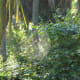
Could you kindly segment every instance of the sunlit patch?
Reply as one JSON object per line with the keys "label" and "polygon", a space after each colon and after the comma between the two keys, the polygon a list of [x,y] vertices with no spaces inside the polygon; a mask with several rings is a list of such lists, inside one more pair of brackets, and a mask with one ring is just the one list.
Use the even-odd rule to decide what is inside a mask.
{"label": "sunlit patch", "polygon": [[12,76],[10,75],[16,76],[19,72],[19,67],[20,67],[17,61],[17,59],[16,59],[14,54],[12,52],[7,59],[6,63],[4,65],[5,68],[7,73],[8,73],[7,76]]}
{"label": "sunlit patch", "polygon": [[[50,45],[51,43],[50,43],[50,39],[46,31],[44,30],[45,28],[44,29],[40,31],[40,28],[38,32],[38,28],[37,28],[37,33],[39,38],[38,44],[36,41],[33,41],[33,39],[34,38],[33,35],[35,35],[35,32],[33,33],[32,31],[31,35],[28,37],[28,39],[26,40],[26,43],[29,39],[30,43],[28,45],[26,45],[26,50],[28,50],[27,52],[29,53],[30,56],[29,56],[29,58],[37,58],[37,59],[40,59],[42,58],[48,54],[51,45]],[[33,24],[30,23],[29,30],[32,30],[32,26]],[[36,49],[37,54],[36,55],[34,49],[35,46],[37,49]],[[32,49],[32,54],[30,54],[31,52],[30,48]],[[37,48],[35,43],[37,43]],[[39,26],[36,26],[36,27],[39,27]],[[30,50],[30,51],[29,51]],[[30,52],[30,53],[29,52]]]}
{"label": "sunlit patch", "polygon": [[1,54],[0,56],[0,72],[4,71],[3,70],[3,58]]}
{"label": "sunlit patch", "polygon": [[2,59],[2,55],[0,55],[0,62],[2,62],[3,58]]}
{"label": "sunlit patch", "polygon": [[[41,28],[42,29],[38,29],[41,26],[33,26],[37,28],[36,31],[37,29],[37,32],[39,39],[38,44],[36,39],[34,42],[33,38],[34,39],[35,32],[34,34],[32,27],[33,25],[31,22],[29,28],[28,32],[27,34],[23,27],[18,27],[21,29],[16,30],[15,27],[12,26],[12,35],[13,33],[12,38],[12,42],[11,44],[9,39],[7,39],[7,50],[10,50],[8,51],[7,52],[8,56],[9,55],[6,62],[5,66],[6,66],[5,68],[8,74],[6,75],[11,76],[11,75],[16,76],[18,73],[19,75],[20,70],[25,69],[25,67],[28,67],[26,66],[30,61],[33,62],[31,61],[36,62],[34,61],[38,59],[39,60],[40,60],[44,58],[48,53],[51,46],[51,45],[50,41],[51,43],[48,33],[46,32],[46,28],[42,27]],[[36,47],[35,43],[37,43],[37,47],[36,52],[38,52],[36,55],[35,53],[34,47]],[[9,34],[10,33],[6,34],[9,35]],[[18,58],[18,62],[17,60]],[[20,65],[19,63],[20,61]]]}
{"label": "sunlit patch", "polygon": [[39,54],[42,58],[43,57],[47,55],[50,48],[50,40],[48,35],[47,32],[42,33],[44,34],[39,34],[39,46],[38,44],[39,48]]}
{"label": "sunlit patch", "polygon": [[71,13],[76,15],[76,14],[78,11],[78,2],[77,4],[78,0],[73,0],[72,3]]}
{"label": "sunlit patch", "polygon": [[[33,26],[36,27],[37,27],[37,33],[39,38],[38,44],[36,39],[34,42],[33,38],[34,39],[35,32],[33,32],[32,28],[34,27],[32,27],[33,25],[31,22],[29,25],[29,29],[27,34],[25,36],[24,33],[21,33],[24,31],[20,32],[19,38],[20,36],[21,38],[21,41],[17,44],[22,44],[19,46],[21,50],[21,52],[17,54],[21,55],[19,56],[25,55],[23,56],[27,56],[28,60],[32,60],[36,58],[39,59],[40,59],[46,56],[48,54],[51,44],[50,46],[51,43],[49,42],[51,42],[48,34],[45,30],[45,28],[38,29],[40,26]],[[34,51],[35,46],[36,48],[36,52],[37,52],[39,53],[35,54],[35,49]],[[35,43],[37,43],[37,48],[36,46]],[[19,33],[15,33],[13,34],[17,34]],[[21,36],[21,35],[22,35],[23,36]]]}

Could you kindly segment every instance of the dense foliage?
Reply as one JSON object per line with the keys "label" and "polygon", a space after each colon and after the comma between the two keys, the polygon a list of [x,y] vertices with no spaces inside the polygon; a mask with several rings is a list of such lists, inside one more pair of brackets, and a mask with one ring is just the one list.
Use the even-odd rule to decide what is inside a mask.
{"label": "dense foliage", "polygon": [[[30,25],[30,27],[36,28],[38,32],[39,38],[40,36],[40,41],[39,45],[43,47],[40,50],[40,53],[36,55],[34,53],[34,48],[33,50],[34,45],[33,40],[34,33],[33,33],[32,29],[28,29],[30,30],[27,32],[26,31],[23,26],[24,26],[23,22],[19,25],[16,26],[20,28],[16,28],[13,24],[12,29],[11,36],[9,35],[8,28],[10,27],[7,27],[7,57],[8,57],[6,62],[4,63],[2,63],[2,57],[0,57],[0,76],[4,76],[5,77],[0,77],[0,80],[5,80],[5,78],[13,79],[14,77],[14,80],[19,80],[17,79],[24,80],[26,79],[31,80],[79,80],[80,78],[80,59],[80,30],[79,25],[80,27],[79,20],[79,16],[66,16],[64,19],[64,21],[60,21],[57,16],[55,16],[56,22],[55,24],[49,21],[50,22],[45,23],[45,24],[41,21],[39,25],[37,26]],[[42,52],[41,51],[43,49],[44,49]]]}

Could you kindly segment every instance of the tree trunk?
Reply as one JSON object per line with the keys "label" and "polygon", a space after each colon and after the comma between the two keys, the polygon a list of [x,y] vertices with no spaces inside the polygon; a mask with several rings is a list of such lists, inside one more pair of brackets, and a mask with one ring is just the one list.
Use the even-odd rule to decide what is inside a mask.
{"label": "tree trunk", "polygon": [[0,55],[1,53],[1,47],[2,35],[2,10],[3,12],[2,6],[2,2],[4,1],[0,0]]}
{"label": "tree trunk", "polygon": [[33,0],[33,4],[32,15],[32,20],[35,26],[36,24],[37,26],[39,19],[39,0]]}
{"label": "tree trunk", "polygon": [[[33,24],[37,26],[38,25],[39,17],[39,0],[33,0],[33,5],[32,14],[32,18]],[[38,34],[37,30],[33,28],[33,33],[34,37],[33,41],[34,45],[33,43],[34,53],[34,55],[37,56],[39,51],[38,44],[39,41]]]}
{"label": "tree trunk", "polygon": [[7,57],[6,54],[6,33],[3,37],[2,42],[2,50],[3,58],[3,62],[5,62]]}
{"label": "tree trunk", "polygon": [[80,0],[78,0],[78,13],[80,13]]}
{"label": "tree trunk", "polygon": [[[6,4],[7,0],[0,0],[0,53],[3,57],[3,61],[7,60],[6,59],[6,53],[2,53],[2,38],[3,40],[6,34],[6,28],[8,21],[6,8]],[[4,37],[3,38],[3,36],[4,36]]]}
{"label": "tree trunk", "polygon": [[48,3],[51,8],[51,10],[55,9],[56,5],[55,4],[55,0],[48,0]]}

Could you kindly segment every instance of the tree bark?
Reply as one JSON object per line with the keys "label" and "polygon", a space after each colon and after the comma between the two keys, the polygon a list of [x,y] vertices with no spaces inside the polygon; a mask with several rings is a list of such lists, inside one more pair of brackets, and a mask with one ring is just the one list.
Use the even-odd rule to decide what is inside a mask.
{"label": "tree bark", "polygon": [[3,62],[5,62],[7,58],[6,53],[6,33],[5,33],[2,40],[2,50],[3,58]]}
{"label": "tree bark", "polygon": [[80,0],[78,0],[78,13],[80,13]]}
{"label": "tree bark", "polygon": [[[39,0],[33,0],[33,5],[32,14],[32,18],[33,24],[37,26],[39,21]],[[33,38],[34,36],[33,41],[34,44],[33,45],[34,50],[34,54],[35,56],[38,55],[39,50],[38,45],[39,39],[37,30],[33,28]]]}
{"label": "tree bark", "polygon": [[2,8],[3,4],[2,6],[3,1],[1,0],[0,0],[0,54],[1,52],[1,47],[2,35],[2,15],[3,13],[2,14],[3,10]]}
{"label": "tree bark", "polygon": [[33,4],[32,15],[32,20],[35,26],[36,24],[37,26],[39,19],[39,0],[33,0]]}
{"label": "tree bark", "polygon": [[55,9],[56,5],[55,4],[55,0],[48,0],[48,3],[51,8],[51,10]]}
{"label": "tree bark", "polygon": [[[3,38],[4,39],[5,39],[6,31],[6,27],[8,22],[7,13],[6,4],[7,0],[2,0],[2,2],[0,6],[1,6],[0,11],[0,17],[1,15],[0,24],[1,24],[0,27],[0,53],[3,57],[3,61],[6,61],[6,53],[2,53],[2,40],[4,42]],[[6,46],[5,45],[5,47],[6,47]]]}

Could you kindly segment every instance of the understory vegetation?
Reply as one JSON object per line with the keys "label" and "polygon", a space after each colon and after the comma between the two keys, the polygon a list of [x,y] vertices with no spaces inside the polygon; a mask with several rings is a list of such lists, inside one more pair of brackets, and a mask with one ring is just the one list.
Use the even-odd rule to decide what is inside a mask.
{"label": "understory vegetation", "polygon": [[[10,27],[8,26],[7,25],[6,34],[7,32],[6,37],[7,37],[6,41],[7,55],[7,59],[5,63],[2,62],[2,56],[0,56],[0,80],[14,79],[15,80],[79,80],[80,78],[80,16],[71,16],[67,14],[64,18],[64,21],[61,21],[58,17],[58,15],[55,15],[56,23],[51,22],[53,21],[48,21],[44,23],[42,20],[40,22],[38,26],[35,26],[31,23],[30,22],[29,29],[27,32],[24,28],[24,24],[22,21],[21,23],[17,25],[17,29],[12,23],[12,29],[10,34],[8,28]],[[33,32],[32,28],[34,28],[38,31],[39,41],[37,48],[38,48],[38,54],[34,54],[34,45],[33,40],[35,35],[37,35]]]}

